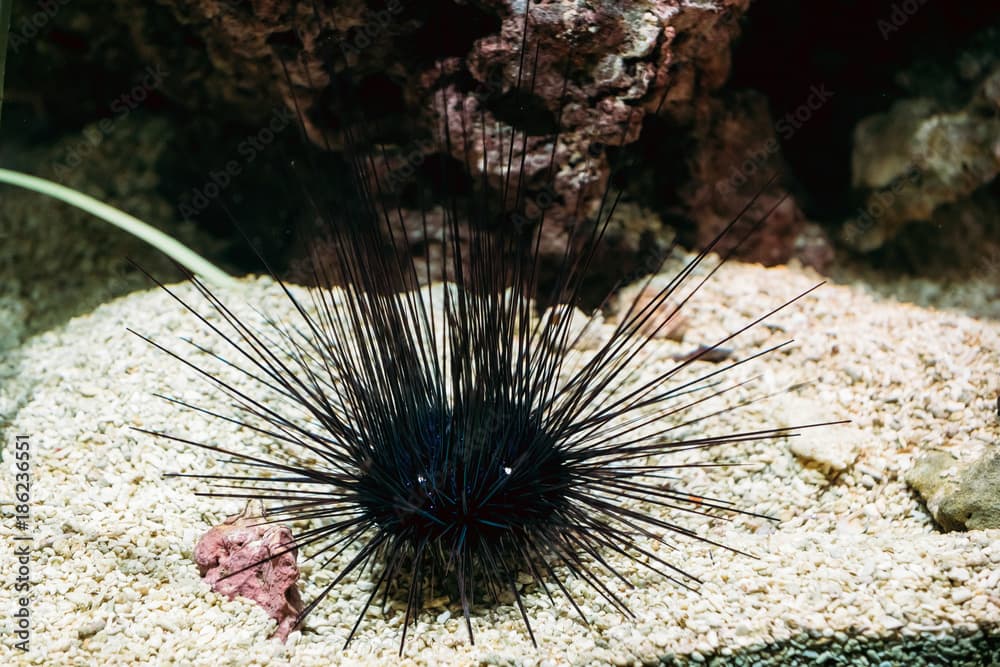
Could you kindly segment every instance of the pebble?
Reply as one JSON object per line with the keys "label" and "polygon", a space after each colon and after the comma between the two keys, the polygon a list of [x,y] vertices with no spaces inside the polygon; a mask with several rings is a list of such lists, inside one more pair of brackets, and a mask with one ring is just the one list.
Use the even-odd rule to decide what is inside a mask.
{"label": "pebble", "polygon": [[82,639],[88,638],[94,635],[104,629],[106,625],[106,621],[103,619],[94,619],[84,623],[77,628],[77,636]]}

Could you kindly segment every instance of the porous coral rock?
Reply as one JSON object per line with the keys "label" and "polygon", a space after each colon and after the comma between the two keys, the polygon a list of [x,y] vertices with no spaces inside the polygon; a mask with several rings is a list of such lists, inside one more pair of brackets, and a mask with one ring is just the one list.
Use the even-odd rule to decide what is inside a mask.
{"label": "porous coral rock", "polygon": [[250,501],[242,513],[229,517],[221,524],[210,529],[199,541],[194,552],[194,558],[205,581],[215,590],[232,598],[242,596],[257,602],[278,624],[274,634],[284,642],[294,627],[295,622],[304,605],[296,585],[299,573],[296,561],[297,549],[289,547],[294,541],[289,527],[265,522],[261,501]]}

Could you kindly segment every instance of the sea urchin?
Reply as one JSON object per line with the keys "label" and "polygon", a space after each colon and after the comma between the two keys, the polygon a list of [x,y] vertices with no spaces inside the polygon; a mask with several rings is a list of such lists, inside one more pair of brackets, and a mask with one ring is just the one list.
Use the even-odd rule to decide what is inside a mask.
{"label": "sea urchin", "polygon": [[[613,331],[587,356],[574,355],[574,347],[596,324],[578,318],[579,292],[619,201],[609,190],[597,215],[579,219],[552,278],[543,286],[538,248],[546,212],[526,216],[521,185],[526,134],[511,133],[501,154],[481,157],[507,164],[501,193],[486,183],[434,210],[436,224],[423,220],[423,255],[415,258],[401,212],[381,206],[377,151],[367,139],[372,129],[363,122],[344,132],[353,175],[335,209],[318,210],[332,241],[312,253],[309,298],[280,282],[299,317],[295,323],[270,320],[258,330],[233,313],[203,282],[191,278],[213,312],[210,317],[178,298],[229,352],[210,351],[196,344],[196,355],[178,353],[142,337],[202,374],[236,410],[232,413],[169,398],[181,406],[236,423],[276,444],[271,453],[151,431],[144,432],[213,451],[233,471],[226,474],[192,473],[216,485],[207,495],[258,499],[267,503],[267,522],[310,521],[286,550],[302,548],[339,568],[331,583],[307,606],[299,621],[348,576],[369,576],[375,582],[347,642],[375,600],[403,592],[407,609],[400,646],[433,585],[456,594],[471,638],[474,601],[514,600],[531,639],[535,640],[519,577],[526,576],[553,600],[560,594],[587,621],[566,580],[576,577],[623,614],[631,613],[607,578],[626,579],[608,555],[625,557],[685,586],[698,580],[647,546],[672,534],[703,540],[674,519],[685,512],[721,516],[747,512],[726,502],[683,492],[669,475],[688,464],[670,462],[676,452],[789,435],[787,428],[685,437],[677,429],[711,424],[713,414],[695,411],[733,388],[722,383],[725,372],[775,348],[694,374],[695,364],[775,310],[677,362],[650,359],[650,341],[714,273],[724,260],[711,254],[720,239],[735,232],[739,217],[651,298],[623,310]],[[472,127],[452,128],[441,108],[442,138],[453,143],[496,130],[483,119]],[[242,382],[224,380],[195,357],[206,354],[236,370]],[[430,241],[449,283],[430,285]],[[652,361],[662,365],[637,382],[633,370]],[[526,16],[523,63],[530,74],[531,49]],[[555,173],[559,135],[553,135],[550,175]],[[740,234],[744,239],[757,226],[752,221]],[[539,316],[537,304],[555,304]]]}

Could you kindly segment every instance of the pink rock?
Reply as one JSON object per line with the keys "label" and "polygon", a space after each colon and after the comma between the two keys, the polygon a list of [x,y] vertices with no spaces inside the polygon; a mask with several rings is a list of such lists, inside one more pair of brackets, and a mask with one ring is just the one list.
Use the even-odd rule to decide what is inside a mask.
{"label": "pink rock", "polygon": [[[644,313],[652,307],[649,317],[642,322],[639,328],[642,335],[658,339],[670,339],[678,342],[682,341],[689,327],[689,321],[679,310],[679,305],[675,300],[669,299],[663,300],[659,298],[660,288],[652,285],[642,290],[631,307],[634,314]],[[654,301],[658,302],[653,306]]]}
{"label": "pink rock", "polygon": [[[784,263],[795,256],[808,222],[789,190],[789,171],[782,154],[766,99],[759,94],[744,90],[721,99],[708,100],[703,110],[705,119],[699,124],[695,149],[689,164],[693,178],[679,193],[690,216],[698,225],[697,247],[703,247],[712,241],[740,212],[756,194],[757,200],[743,216],[744,223],[715,247],[720,254],[736,251],[734,255],[744,260],[769,266]],[[744,232],[767,214],[755,234],[743,241]],[[811,262],[821,263],[819,251],[813,249]],[[812,239],[817,243],[822,244],[822,239]]]}
{"label": "pink rock", "polygon": [[284,642],[295,626],[296,620],[304,605],[296,585],[299,573],[296,548],[289,549],[295,542],[289,527],[270,523],[263,515],[263,505],[258,501],[250,501],[241,514],[228,517],[223,523],[210,529],[199,541],[195,548],[194,557],[202,577],[217,591],[226,595],[231,599],[238,595],[254,600],[266,610],[268,614],[279,623],[274,634]]}

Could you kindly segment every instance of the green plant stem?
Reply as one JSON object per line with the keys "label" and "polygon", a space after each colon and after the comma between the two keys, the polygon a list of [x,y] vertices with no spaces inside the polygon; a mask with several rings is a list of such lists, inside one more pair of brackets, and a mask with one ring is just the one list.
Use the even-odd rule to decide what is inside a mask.
{"label": "green plant stem", "polygon": [[89,213],[131,234],[155,247],[208,282],[218,286],[235,286],[239,283],[231,276],[178,241],[140,220],[124,212],[77,191],[44,179],[14,171],[0,168],[0,182],[24,188],[65,202]]}

